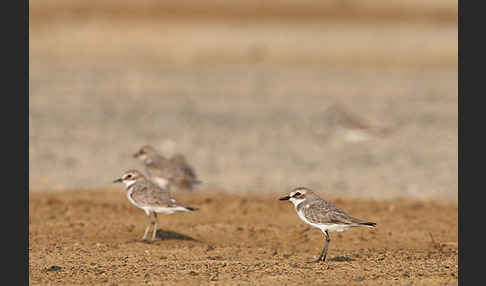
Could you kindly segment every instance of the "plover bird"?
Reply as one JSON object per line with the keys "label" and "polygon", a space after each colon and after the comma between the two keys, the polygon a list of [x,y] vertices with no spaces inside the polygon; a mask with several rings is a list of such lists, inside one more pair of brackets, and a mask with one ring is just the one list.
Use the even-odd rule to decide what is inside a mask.
{"label": "plover bird", "polygon": [[[179,204],[171,195],[169,191],[161,188],[149,180],[140,172],[136,170],[130,170],[126,172],[119,178],[112,181],[115,183],[123,182],[126,187],[126,194],[129,201],[135,206],[145,211],[149,221],[143,236],[139,241],[146,241],[147,235],[150,229],[150,225],[154,225],[151,241],[154,241],[156,235],[157,225],[157,213],[170,214],[181,211],[193,211],[197,209]],[[151,213],[154,213],[154,219],[151,218]]]}
{"label": "plover bird", "polygon": [[182,154],[176,154],[170,159],[166,158],[160,154],[150,145],[145,145],[136,153],[133,156],[142,160],[145,166],[147,173],[151,180],[152,180],[162,188],[166,188],[168,187],[176,191],[182,189],[192,191],[194,186],[202,182],[196,178],[196,174],[194,170],[187,162],[185,158]]}
{"label": "plover bird", "polygon": [[327,231],[334,231],[341,232],[346,230],[351,227],[360,226],[374,227],[377,223],[365,221],[350,216],[340,209],[329,202],[319,197],[319,196],[309,189],[304,187],[294,188],[288,196],[282,197],[279,200],[290,200],[294,205],[299,218],[306,223],[321,230],[324,234],[325,238],[325,243],[322,251],[318,259],[312,262],[325,261],[330,240],[330,237]]}
{"label": "plover bird", "polygon": [[326,129],[334,130],[334,133],[346,141],[353,142],[360,142],[375,138],[382,138],[390,133],[392,129],[382,123],[370,120],[350,110],[341,103],[335,103],[327,108],[324,114],[325,125],[328,125]]}

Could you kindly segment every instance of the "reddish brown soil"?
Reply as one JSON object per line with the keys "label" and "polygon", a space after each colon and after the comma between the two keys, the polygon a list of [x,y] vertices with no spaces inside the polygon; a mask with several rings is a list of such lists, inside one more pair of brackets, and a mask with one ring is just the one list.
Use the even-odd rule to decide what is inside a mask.
{"label": "reddish brown soil", "polygon": [[210,284],[233,285],[404,285],[457,285],[458,268],[457,263],[458,210],[456,203],[449,203],[409,201],[373,201],[327,198],[353,216],[377,222],[377,229],[357,228],[341,233],[331,233],[331,242],[326,263],[306,263],[318,256],[324,241],[320,230],[307,228],[298,218],[291,203],[276,200],[282,194],[241,194],[237,195],[202,190],[192,194],[177,194],[179,201],[200,209],[196,212],[165,216],[160,214],[157,240],[151,244],[135,242],[142,236],[146,222],[145,213],[130,205],[121,189],[54,193],[31,193],[29,200],[29,276],[31,285],[76,285],[80,284],[99,285],[205,285]]}

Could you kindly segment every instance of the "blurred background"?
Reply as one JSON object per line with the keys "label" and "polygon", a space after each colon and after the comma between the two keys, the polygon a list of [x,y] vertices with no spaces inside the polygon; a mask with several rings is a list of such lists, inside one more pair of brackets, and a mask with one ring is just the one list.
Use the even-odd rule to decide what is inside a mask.
{"label": "blurred background", "polygon": [[29,83],[29,191],[64,191],[113,187],[111,181],[129,168],[144,169],[131,155],[144,144],[151,144],[165,154],[183,153],[204,183],[200,190],[222,190],[230,192],[266,192],[287,193],[291,187],[302,186],[313,188],[323,195],[392,199],[401,198],[457,200],[457,105],[458,83],[457,0],[377,0],[373,1],[353,0],[266,0],[206,0],[144,0],[140,1],[118,0],[83,1],[78,0],[29,1]]}

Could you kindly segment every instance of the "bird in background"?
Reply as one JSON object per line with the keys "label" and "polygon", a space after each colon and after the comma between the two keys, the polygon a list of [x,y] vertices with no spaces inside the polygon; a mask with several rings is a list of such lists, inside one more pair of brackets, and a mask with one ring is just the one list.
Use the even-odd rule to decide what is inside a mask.
{"label": "bird in background", "polygon": [[174,191],[185,190],[192,191],[196,185],[202,182],[198,180],[194,170],[187,161],[184,155],[178,153],[169,159],[160,154],[155,148],[150,145],[143,145],[133,156],[136,158],[140,159],[144,165],[149,178],[162,188],[169,188]]}

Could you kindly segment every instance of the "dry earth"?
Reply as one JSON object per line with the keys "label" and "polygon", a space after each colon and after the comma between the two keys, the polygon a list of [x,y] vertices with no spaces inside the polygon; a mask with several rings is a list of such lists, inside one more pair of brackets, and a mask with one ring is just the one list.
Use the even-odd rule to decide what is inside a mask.
{"label": "dry earth", "polygon": [[152,244],[136,242],[142,235],[146,224],[146,215],[127,201],[121,186],[115,189],[45,193],[39,192],[31,193],[29,203],[29,276],[31,285],[207,285],[211,284],[230,285],[457,285],[458,269],[457,229],[458,225],[457,204],[398,200],[386,201],[347,199],[329,199],[353,216],[378,222],[376,229],[354,229],[341,233],[332,233],[327,262],[319,264],[305,263],[317,257],[323,244],[323,236],[319,230],[306,228],[298,218],[291,203],[276,200],[281,194],[246,195],[203,190],[177,195],[179,201],[201,208],[196,212],[159,217],[158,239]]}

